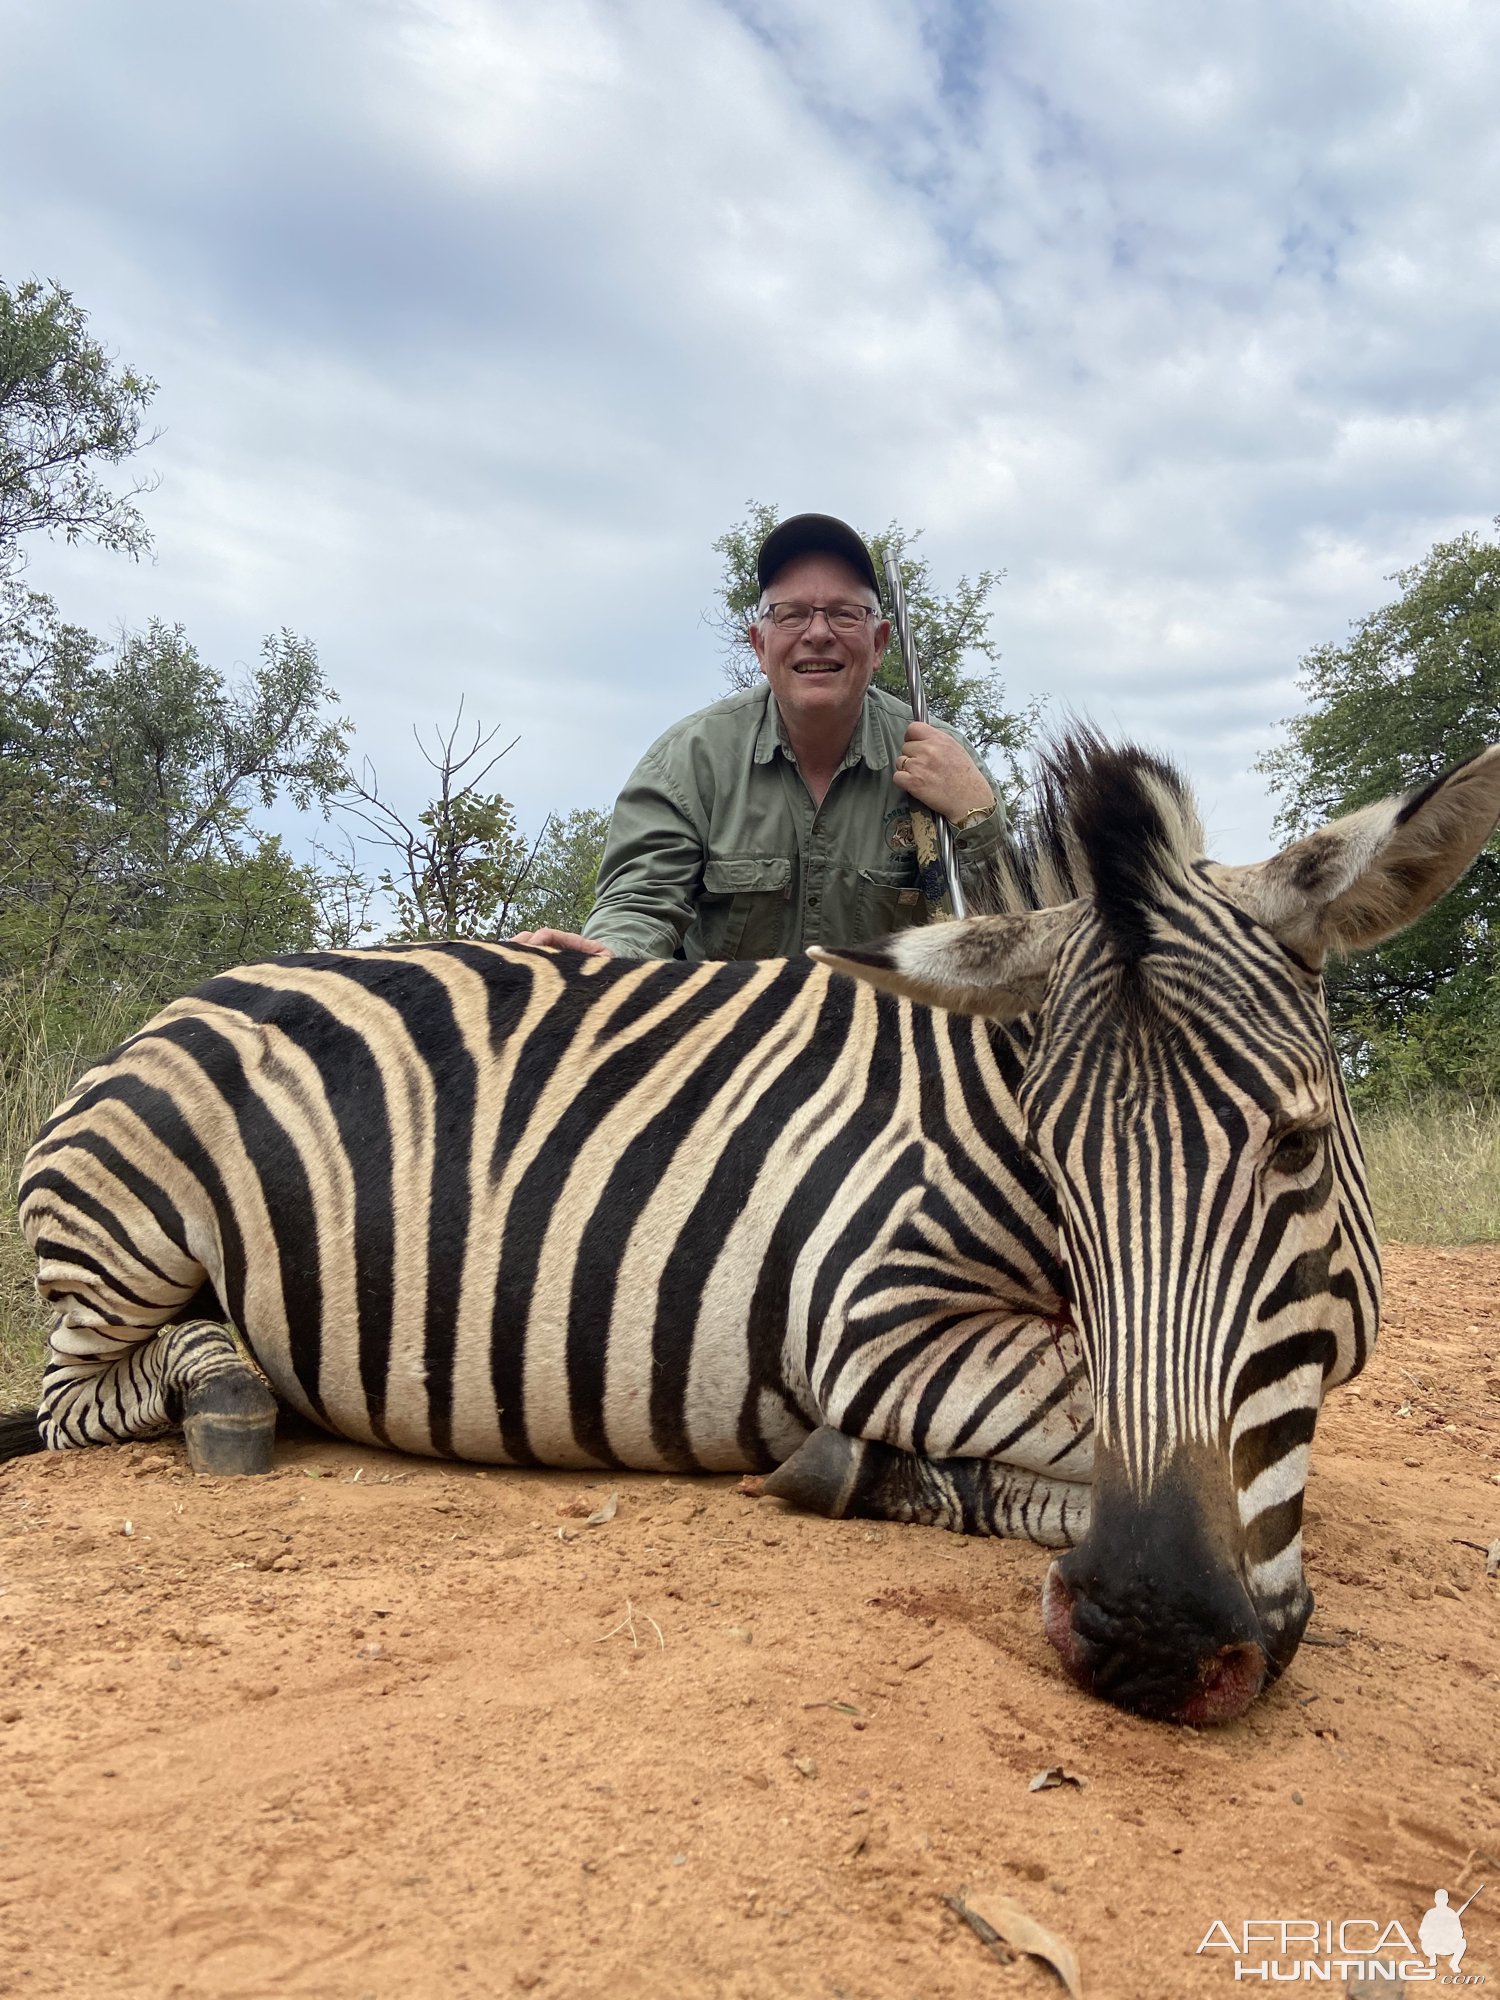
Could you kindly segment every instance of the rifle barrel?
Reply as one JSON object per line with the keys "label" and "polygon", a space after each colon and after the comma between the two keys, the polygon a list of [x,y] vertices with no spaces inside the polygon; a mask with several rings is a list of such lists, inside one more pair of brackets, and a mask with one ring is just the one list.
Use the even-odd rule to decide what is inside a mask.
{"label": "rifle barrel", "polygon": [[[925,724],[927,720],[927,702],[898,563],[894,555],[888,550],[883,559],[889,599],[898,637],[914,720]],[[955,917],[965,918],[969,911],[960,882],[957,858],[950,826],[941,815],[933,814],[939,853],[947,880],[950,903]]]}

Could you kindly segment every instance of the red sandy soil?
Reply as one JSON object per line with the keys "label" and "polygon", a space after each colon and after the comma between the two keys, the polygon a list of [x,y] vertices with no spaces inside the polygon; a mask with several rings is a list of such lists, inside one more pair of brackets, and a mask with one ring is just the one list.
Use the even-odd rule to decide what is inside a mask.
{"label": "red sandy soil", "polygon": [[[427,2000],[502,1995],[938,2000],[1061,1994],[1055,1974],[1034,1958],[1000,1963],[944,1898],[1006,1893],[1076,1949],[1089,2000],[1153,2000],[1237,1991],[1231,1954],[1197,1950],[1212,1923],[1271,1917],[1398,1919],[1412,1935],[1438,1884],[1459,1904],[1478,1884],[1464,1973],[1500,1976],[1500,1591],[1477,1548],[1500,1536],[1500,1250],[1390,1252],[1387,1330],[1362,1383],[1333,1397],[1315,1448],[1306,1540],[1318,1638],[1244,1721],[1203,1733],[1136,1721],[1068,1686],[1040,1628],[1043,1550],[919,1529],[803,1518],[739,1493],[736,1480],[496,1471],[399,1459],[305,1435],[285,1444],[265,1481],[194,1480],[175,1444],[16,1461],[0,1479],[0,1993],[67,2000]],[[1031,1777],[1056,1764],[1087,1782],[1032,1792]],[[585,1522],[616,1491],[613,1519]]]}

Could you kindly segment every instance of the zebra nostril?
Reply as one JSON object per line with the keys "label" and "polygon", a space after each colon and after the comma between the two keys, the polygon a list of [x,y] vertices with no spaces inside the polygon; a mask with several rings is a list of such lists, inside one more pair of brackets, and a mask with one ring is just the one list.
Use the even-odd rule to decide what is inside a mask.
{"label": "zebra nostril", "polygon": [[1132,1711],[1175,1724],[1206,1725],[1231,1721],[1246,1712],[1273,1674],[1264,1644],[1246,1636],[1224,1637],[1225,1631],[1247,1631],[1244,1619],[1228,1616],[1223,1605],[1179,1604],[1161,1595],[1129,1601],[1102,1589],[1091,1575],[1075,1584],[1066,1571],[1077,1558],[1076,1551],[1049,1566],[1042,1592],[1042,1627],[1067,1676],[1080,1687]]}
{"label": "zebra nostril", "polygon": [[1252,1641],[1240,1641],[1222,1647],[1205,1663],[1199,1686],[1175,1720],[1185,1724],[1219,1723],[1235,1719],[1251,1705],[1265,1684],[1267,1665],[1266,1656],[1260,1645]]}

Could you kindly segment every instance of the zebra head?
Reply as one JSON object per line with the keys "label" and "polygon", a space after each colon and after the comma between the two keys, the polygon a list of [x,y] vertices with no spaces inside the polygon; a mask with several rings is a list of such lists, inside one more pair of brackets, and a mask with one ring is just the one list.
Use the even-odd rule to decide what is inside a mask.
{"label": "zebra head", "polygon": [[1380,1267],[1361,1156],[1323,1004],[1321,969],[1327,953],[1375,944],[1420,916],[1472,862],[1500,817],[1500,746],[1486,750],[1418,791],[1358,810],[1252,867],[1221,866],[1203,858],[1201,830],[1183,779],[1155,757],[1075,734],[1048,754],[1034,826],[1000,889],[1001,913],[911,931],[859,951],[817,954],[831,965],[913,1001],[1008,1023],[1025,1056],[1017,1102],[1054,1192],[1057,1226],[1095,1401],[1096,1447],[1090,1527],[1082,1543],[1051,1566],[1043,1593],[1044,1628],[1073,1680],[1121,1705],[1179,1723],[1234,1717],[1294,1655],[1313,1605],[1302,1570],[1301,1513],[1311,1440],[1324,1391],[1364,1366],[1379,1322]]}

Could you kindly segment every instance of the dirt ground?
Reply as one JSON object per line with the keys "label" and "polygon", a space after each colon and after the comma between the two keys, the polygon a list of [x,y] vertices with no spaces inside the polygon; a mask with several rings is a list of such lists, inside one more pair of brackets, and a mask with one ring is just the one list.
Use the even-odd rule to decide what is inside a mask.
{"label": "dirt ground", "polygon": [[[266,1481],[195,1481],[175,1444],[15,1462],[0,1479],[0,1993],[131,2000],[426,2000],[426,1996],[733,1996],[733,2000],[1002,2000],[1063,1991],[1039,1960],[1000,1962],[944,1898],[1006,1894],[1076,1950],[1089,2000],[1153,2000],[1236,1989],[1234,1953],[1197,1948],[1217,1919],[1238,1942],[1245,1919],[1397,1919],[1412,1937],[1437,1885],[1469,1896],[1467,1974],[1500,1978],[1500,1588],[1477,1548],[1500,1536],[1500,1251],[1393,1250],[1385,1337],[1362,1383],[1333,1397],[1315,1447],[1307,1537],[1316,1639],[1244,1721],[1204,1733],[1135,1721],[1072,1690],[1043,1639],[1038,1604],[1045,1552],[918,1529],[800,1518],[739,1493],[736,1480],[523,1473],[432,1465],[299,1436]],[[1035,1774],[1057,1765],[1086,1782],[1030,1790]]]}

